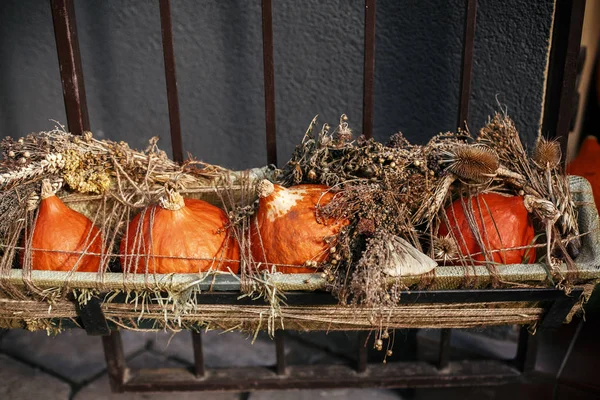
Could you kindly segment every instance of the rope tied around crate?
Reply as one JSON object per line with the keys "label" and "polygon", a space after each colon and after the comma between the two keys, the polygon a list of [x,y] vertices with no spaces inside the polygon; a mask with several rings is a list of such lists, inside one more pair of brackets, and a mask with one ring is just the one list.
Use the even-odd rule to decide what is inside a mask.
{"label": "rope tied around crate", "polygon": [[[487,208],[483,202],[461,201],[485,262],[476,262],[477,252],[461,258],[453,266],[446,266],[444,258],[436,257],[435,246],[421,245],[416,228],[405,234],[419,250],[438,260],[439,267],[428,273],[418,276],[396,277],[377,275],[377,257],[358,264],[362,270],[326,268],[322,275],[301,280],[275,272],[277,267],[305,268],[306,265],[268,265],[273,271],[266,270],[252,257],[251,247],[253,238],[248,234],[254,208],[256,183],[265,178],[275,181],[275,171],[268,167],[243,171],[233,171],[192,160],[181,166],[170,161],[153,140],[144,152],[132,151],[126,144],[95,140],[90,134],[79,139],[60,130],[29,137],[22,143],[3,143],[4,147],[31,153],[23,165],[12,164],[14,157],[0,167],[1,186],[0,209],[9,211],[10,220],[0,220],[0,294],[2,298],[24,301],[35,299],[51,309],[68,298],[83,304],[92,296],[102,295],[104,311],[120,310],[114,300],[120,293],[126,296],[125,307],[132,311],[125,315],[134,319],[146,316],[163,319],[168,326],[183,326],[191,318],[203,322],[196,299],[200,284],[215,278],[219,265],[240,262],[241,275],[228,274],[239,281],[240,295],[264,299],[268,305],[257,314],[248,312],[248,318],[253,318],[272,333],[290,318],[299,324],[307,318],[286,306],[285,292],[291,290],[330,290],[341,299],[358,298],[351,307],[314,308],[316,315],[322,315],[341,326],[342,322],[335,320],[336,310],[356,310],[370,313],[370,326],[392,323],[402,326],[390,313],[403,291],[411,288],[532,287],[547,285],[549,280],[559,278],[554,283],[567,291],[579,279],[597,279],[593,273],[600,258],[597,253],[598,237],[597,212],[590,201],[591,191],[585,180],[571,178],[571,193],[578,206],[578,230],[555,231],[558,227],[552,227],[552,248],[564,249],[577,240],[584,243],[577,265],[590,269],[575,271],[567,258],[566,269],[552,263],[548,269],[524,265],[507,268],[494,262],[496,253],[547,247],[547,242],[492,250],[485,246],[490,232],[479,231],[477,220]],[[240,246],[240,260],[226,258],[227,243],[215,257],[186,257],[148,253],[145,249],[152,248],[152,234],[146,244],[141,234],[144,221],[154,226],[155,210],[145,208],[159,202],[162,195],[173,190],[186,197],[207,199],[225,210],[230,222],[226,228],[225,244],[232,236]],[[39,213],[35,197],[43,178],[54,184],[61,199],[69,207],[87,216],[98,229],[103,245],[100,251],[67,251],[32,248],[31,238]],[[192,263],[208,262],[213,273],[201,274],[186,282],[153,272],[154,261],[183,260]],[[76,258],[74,266],[53,280],[42,281],[38,272],[33,270],[32,259],[36,254],[54,252]],[[119,243],[128,234],[125,228],[135,215],[140,215],[140,222],[133,234],[138,242],[129,254],[120,254]],[[366,188],[362,179],[359,186],[348,185],[345,194],[334,198],[350,202],[336,205],[341,209],[351,209],[354,194],[382,194],[371,188]],[[440,206],[437,218],[450,224],[456,217],[441,206],[451,200],[448,193],[439,191],[432,201]],[[100,258],[100,267],[92,279],[77,272],[85,257]],[[325,148],[327,157],[349,147],[345,144],[348,134],[330,141],[335,148]],[[415,311],[403,323],[416,324],[426,316]],[[355,291],[340,292],[351,287],[338,284],[365,273],[353,283]],[[434,216],[423,214],[422,223],[431,225]],[[112,281],[115,270],[119,272],[120,282],[116,288]],[[93,242],[96,234],[89,232],[84,242]],[[384,194],[393,196],[394,185],[386,183],[389,188]],[[498,322],[516,321],[518,316],[511,316]],[[562,186],[561,176],[556,190],[569,191]],[[408,222],[414,215],[407,212],[402,217]],[[379,300],[389,293],[392,303]],[[493,315],[480,310],[482,320]],[[374,287],[374,296],[361,297]],[[112,184],[104,188],[107,175]],[[250,322],[239,320],[240,326],[247,326]],[[459,236],[452,238],[456,243],[464,239]],[[461,315],[452,314],[458,324]],[[494,177],[503,172],[497,167]],[[328,210],[324,207],[319,211],[326,215]],[[367,222],[361,229],[370,229]],[[386,243],[383,235],[379,242]],[[394,208],[395,202],[386,205]],[[571,212],[561,212],[561,217]]]}

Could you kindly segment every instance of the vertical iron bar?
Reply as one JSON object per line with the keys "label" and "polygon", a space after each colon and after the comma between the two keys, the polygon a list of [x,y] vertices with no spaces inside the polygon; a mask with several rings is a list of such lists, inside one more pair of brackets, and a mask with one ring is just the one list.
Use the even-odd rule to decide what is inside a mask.
{"label": "vertical iron bar", "polygon": [[461,68],[460,85],[459,106],[458,121],[457,126],[462,129],[466,129],[469,111],[474,52],[475,33],[477,10],[477,0],[467,0],[465,15],[465,21],[463,47]]}
{"label": "vertical iron bar", "polygon": [[569,131],[574,109],[574,100],[576,92],[577,63],[579,56],[585,6],[585,0],[556,0],[555,7],[551,48],[542,126],[542,133],[551,138],[555,138],[560,141],[563,154],[562,162],[566,162],[566,151]]}
{"label": "vertical iron bar", "polygon": [[81,135],[85,131],[90,129],[82,67],[77,32],[74,5],[73,0],[51,0],[51,5],[56,43],[66,112],[68,127],[70,132],[77,135]]}
{"label": "vertical iron bar", "polygon": [[531,372],[535,369],[537,353],[538,338],[530,333],[527,326],[523,326],[520,331],[516,359],[517,368],[524,374]]}
{"label": "vertical iron bar", "polygon": [[202,338],[202,332],[192,331],[192,338],[194,357],[194,372],[197,377],[203,377],[205,374],[205,368],[203,355]]}
{"label": "vertical iron bar", "polygon": [[374,102],[374,82],[375,60],[375,40],[376,18],[376,0],[365,0],[364,55],[364,73],[363,82],[364,86],[363,97],[363,133],[366,138],[371,138],[373,134]]}
{"label": "vertical iron bar", "polygon": [[276,371],[278,375],[286,375],[286,367],[287,367],[285,355],[285,349],[284,332],[281,330],[277,330],[275,333],[276,355]]}
{"label": "vertical iron bar", "polygon": [[447,328],[442,328],[440,334],[440,345],[438,361],[437,368],[441,370],[447,368],[449,364],[450,359],[451,339],[451,329]]}
{"label": "vertical iron bar", "polygon": [[262,0],[262,24],[263,46],[264,81],[265,103],[266,138],[267,152],[267,163],[277,165],[276,131],[275,100],[274,65],[273,46],[272,9],[272,0]]}
{"label": "vertical iron bar", "polygon": [[173,42],[173,36],[170,0],[159,0],[161,28],[164,60],[166,83],[170,125],[171,141],[173,153],[173,159],[179,163],[183,163],[183,147],[181,133],[180,115],[178,97],[175,60]]}
{"label": "vertical iron bar", "polygon": [[109,335],[102,336],[102,340],[109,379],[111,388],[113,392],[123,392],[123,384],[125,383],[126,363],[123,351],[123,346],[119,330],[112,330]]}
{"label": "vertical iron bar", "polygon": [[358,336],[357,363],[357,372],[361,373],[367,371],[368,361],[368,350],[367,346],[368,336],[368,331],[360,331]]}

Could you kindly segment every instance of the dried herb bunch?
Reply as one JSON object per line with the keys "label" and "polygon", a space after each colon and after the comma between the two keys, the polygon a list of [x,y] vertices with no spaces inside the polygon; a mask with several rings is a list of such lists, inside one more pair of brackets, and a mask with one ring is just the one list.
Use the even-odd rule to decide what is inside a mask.
{"label": "dried herb bunch", "polygon": [[[158,137],[150,139],[148,147],[141,151],[131,149],[127,143],[95,139],[90,131],[80,136],[71,135],[60,126],[51,131],[31,134],[17,140],[7,137],[0,142],[2,157],[0,164],[0,207],[3,217],[0,221],[0,275],[8,274],[14,263],[15,256],[22,247],[23,232],[32,227],[37,214],[42,181],[47,180],[52,183],[54,192],[71,208],[85,215],[100,229],[106,246],[102,256],[102,274],[111,261],[117,258],[119,240],[128,221],[143,208],[158,201],[167,189],[175,189],[187,197],[211,195],[231,196],[234,187],[261,179],[273,179],[277,171],[271,167],[256,168],[244,171],[233,171],[191,159],[181,165],[169,159],[166,153],[158,148]],[[233,202],[240,203],[240,198],[232,198],[226,208]],[[29,263],[24,262],[23,268],[28,271]]]}
{"label": "dried herb bunch", "polygon": [[[287,186],[305,183],[320,183],[328,185],[337,193],[333,201],[318,210],[323,216],[348,219],[352,222],[339,233],[332,256],[323,269],[331,290],[343,302],[378,307],[387,307],[396,303],[398,288],[403,287],[400,276],[422,274],[431,271],[436,265],[452,261],[460,265],[473,265],[473,260],[459,254],[457,238],[437,236],[437,229],[443,221],[449,221],[444,209],[454,200],[489,192],[525,196],[525,204],[534,219],[541,225],[546,236],[546,263],[552,268],[558,259],[571,265],[579,245],[575,211],[564,172],[560,168],[560,148],[557,143],[540,138],[531,154],[526,151],[512,120],[504,114],[496,113],[474,138],[468,130],[438,134],[423,146],[412,145],[399,133],[392,136],[386,145],[360,136],[354,139],[345,114],[333,130],[327,123],[317,130],[317,118],[313,119],[302,141],[280,175],[280,183]],[[469,224],[481,243],[486,243],[488,233],[479,231],[471,208]],[[493,263],[488,263],[488,268],[494,269]]]}

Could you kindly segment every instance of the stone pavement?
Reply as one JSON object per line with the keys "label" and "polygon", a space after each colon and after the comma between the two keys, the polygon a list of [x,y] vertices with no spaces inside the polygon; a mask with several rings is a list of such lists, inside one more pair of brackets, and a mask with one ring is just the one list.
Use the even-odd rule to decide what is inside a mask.
{"label": "stone pavement", "polygon": [[[264,400],[270,399],[313,400],[322,398],[335,399],[367,399],[384,400],[401,399],[395,391],[371,389],[351,390],[324,390],[266,391],[248,394],[215,392],[205,393],[150,394],[138,393],[112,394],[110,390],[102,346],[100,338],[87,336],[83,330],[73,329],[49,338],[44,331],[30,332],[22,330],[3,331],[0,335],[0,399],[15,400],[41,398],[46,400],[123,399],[195,399],[200,398],[220,400],[239,399]],[[193,362],[191,335],[187,332],[172,334],[161,332],[146,333],[121,331],[128,366],[136,368],[189,367]],[[275,365],[275,343],[262,334],[252,345],[251,338],[239,333],[208,332],[202,335],[205,363],[209,369],[230,366]],[[307,340],[304,334],[296,337],[289,336],[286,341],[286,358],[290,364],[325,363],[340,363],[348,360],[323,346],[319,348],[320,336],[316,335]],[[343,351],[342,339],[327,341],[334,350]],[[345,343],[354,345],[349,338]]]}
{"label": "stone pavement", "polygon": [[[37,398],[48,400],[145,399],[243,399],[258,400],[281,399],[294,400],[341,399],[364,399],[383,400],[402,399],[401,392],[390,390],[364,389],[265,391],[250,393],[195,393],[159,394],[137,393],[113,394],[110,390],[102,346],[100,338],[87,336],[83,330],[76,329],[66,331],[55,337],[48,337],[45,332],[29,332],[21,330],[0,331],[0,399],[15,400]],[[181,367],[190,367],[193,362],[191,335],[187,332],[172,334],[161,332],[146,333],[121,331],[128,366],[136,368]],[[265,335],[260,335],[253,345],[247,335],[232,333],[207,332],[203,334],[205,364],[209,368],[232,366],[267,366],[275,364],[275,344]],[[316,332],[286,334],[286,359],[289,364],[342,363],[349,361],[357,344],[357,337],[354,333],[333,332],[329,334]],[[420,390],[412,392],[413,399],[463,399],[476,393],[480,400],[496,398],[492,389],[483,389],[449,392],[437,390]],[[486,348],[486,344],[496,339],[483,339],[470,333],[462,332],[453,336],[454,355],[463,356],[474,348]],[[436,331],[420,331],[419,336],[419,359],[434,357],[439,335]],[[510,357],[515,351],[514,342],[498,340],[491,350],[493,355]]]}

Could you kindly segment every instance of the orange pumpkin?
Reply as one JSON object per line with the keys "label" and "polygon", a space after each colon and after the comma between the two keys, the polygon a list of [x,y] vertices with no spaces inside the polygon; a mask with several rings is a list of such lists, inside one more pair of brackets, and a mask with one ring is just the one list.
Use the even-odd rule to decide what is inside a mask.
{"label": "orange pumpkin", "polygon": [[185,199],[177,192],[168,192],[166,197],[162,199],[161,204],[148,207],[132,219],[120,244],[121,262],[124,271],[136,273],[155,273],[159,274],[178,273],[197,273],[212,270],[231,271],[235,273],[239,272],[239,246],[231,232],[227,229],[228,219],[224,211],[202,200]]}
{"label": "orange pumpkin", "polygon": [[277,185],[265,180],[258,185],[259,205],[258,210],[250,225],[251,250],[254,261],[262,263],[260,269],[270,269],[274,264],[276,271],[286,273],[313,273],[318,263],[325,262],[330,254],[330,249],[333,243],[327,243],[324,239],[337,235],[339,231],[349,221],[328,221],[318,220],[316,214],[316,205],[323,206],[330,202],[334,195],[329,191],[327,186],[312,184],[299,185],[288,188]]}
{"label": "orange pumpkin", "polygon": [[[471,197],[473,215],[484,243],[486,250],[490,251],[494,262],[505,264],[531,263],[535,262],[535,249],[502,250],[532,245],[535,235],[534,228],[522,196],[505,196],[494,193],[489,193]],[[485,262],[484,255],[469,225],[463,204],[459,198],[447,208],[446,212],[451,229],[444,223],[440,224],[439,237],[448,236],[450,229],[457,242],[460,253],[471,258],[475,261]],[[464,205],[470,200],[466,199]]]}
{"label": "orange pumpkin", "polygon": [[596,137],[592,136],[588,136],[583,142],[579,150],[577,157],[570,162],[567,167],[567,172],[568,174],[581,176],[587,179],[590,183],[592,187],[594,200],[597,206],[600,205],[600,175],[597,174],[600,170],[598,166],[598,159],[600,156],[600,145]]}
{"label": "orange pumpkin", "polygon": [[[75,266],[77,271],[84,272],[97,272],[100,266],[100,254],[102,250],[102,238],[99,229],[85,216],[67,207],[54,193],[50,181],[44,180],[42,186],[41,199],[38,215],[31,238],[32,260],[32,269],[39,270],[72,271]],[[21,250],[21,266],[24,261],[24,252]]]}

